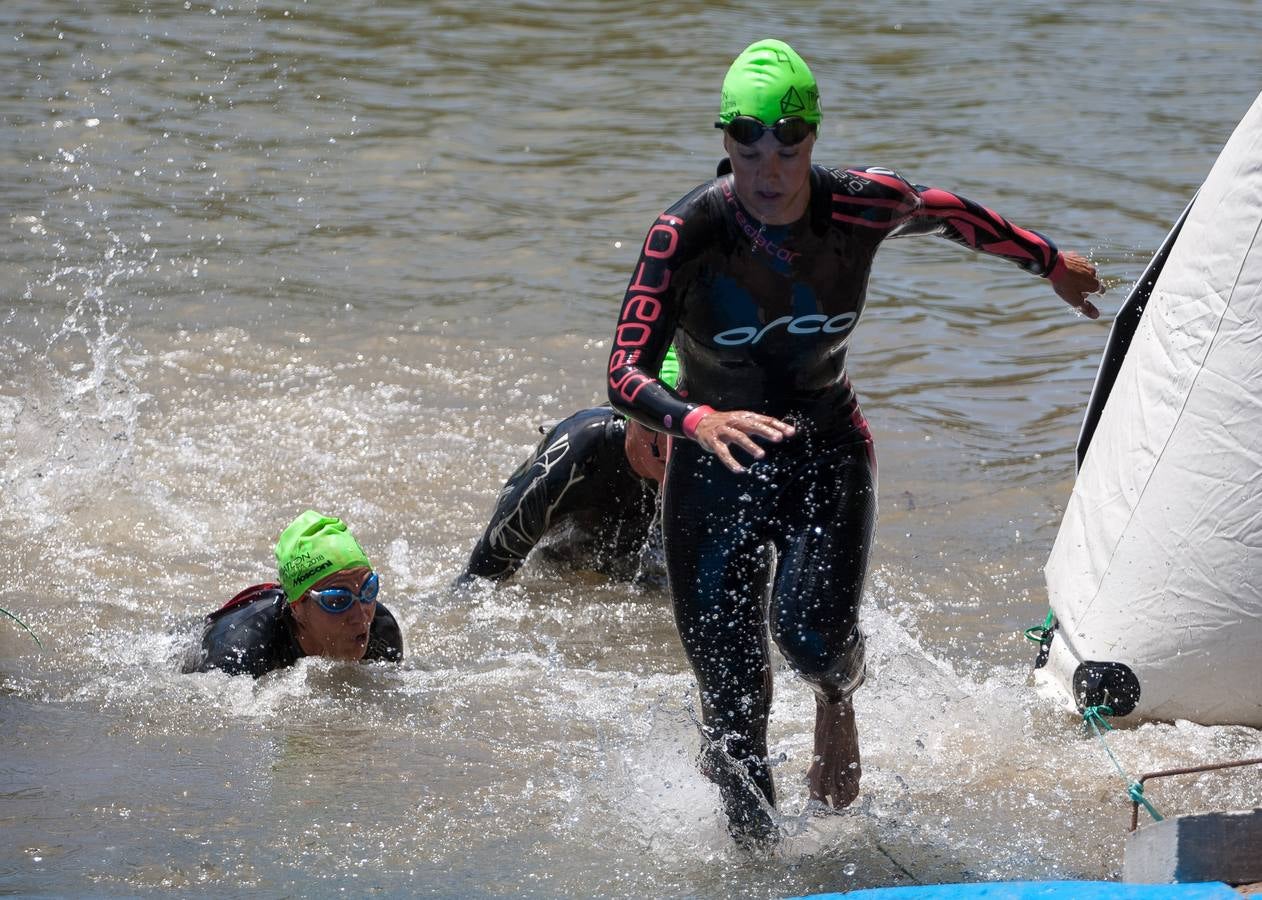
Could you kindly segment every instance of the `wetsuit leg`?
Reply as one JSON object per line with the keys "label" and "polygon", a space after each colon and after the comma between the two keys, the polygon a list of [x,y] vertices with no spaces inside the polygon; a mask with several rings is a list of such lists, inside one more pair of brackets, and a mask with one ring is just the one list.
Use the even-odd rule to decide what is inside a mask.
{"label": "wetsuit leg", "polygon": [[691,442],[679,442],[669,466],[664,498],[663,521],[668,573],[679,635],[699,683],[704,729],[711,744],[703,755],[703,769],[719,786],[734,835],[764,837],[775,829],[747,782],[751,782],[772,806],[776,796],[767,760],[766,728],[773,693],[766,620],[770,565],[765,539],[759,534],[757,509],[740,476],[728,472],[719,461]]}
{"label": "wetsuit leg", "polygon": [[876,517],[876,483],[870,442],[849,444],[816,454],[796,472],[776,499],[776,512],[769,524],[777,552],[778,564],[769,612],[772,635],[783,656],[824,701],[833,702],[849,695],[858,685],[864,674],[864,642],[858,627],[858,615]]}
{"label": "wetsuit leg", "polygon": [[[775,831],[764,809],[715,762],[730,757],[772,804],[776,797],[766,759],[766,731],[772,693],[767,626],[785,657],[822,698],[831,702],[848,695],[863,677],[863,639],[856,625],[876,512],[875,468],[870,442],[853,432],[840,439],[806,435],[778,447],[746,474],[731,474],[718,460],[691,442],[677,444],[667,477],[663,516],[670,582],[681,639],[700,685],[705,733],[726,755],[708,751],[706,773],[719,784],[734,834],[763,838]],[[768,551],[774,546],[774,577]]]}

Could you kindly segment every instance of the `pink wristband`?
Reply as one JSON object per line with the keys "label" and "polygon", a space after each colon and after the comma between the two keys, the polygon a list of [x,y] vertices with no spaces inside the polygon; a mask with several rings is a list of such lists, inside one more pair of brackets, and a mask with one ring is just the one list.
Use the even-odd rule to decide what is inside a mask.
{"label": "pink wristband", "polygon": [[1056,261],[1049,272],[1047,277],[1050,281],[1054,282],[1067,273],[1067,268],[1062,255],[1058,252]]}
{"label": "pink wristband", "polygon": [[681,424],[681,429],[684,435],[690,439],[695,439],[695,431],[696,427],[702,418],[715,411],[711,406],[703,405],[695,408],[687,413]]}

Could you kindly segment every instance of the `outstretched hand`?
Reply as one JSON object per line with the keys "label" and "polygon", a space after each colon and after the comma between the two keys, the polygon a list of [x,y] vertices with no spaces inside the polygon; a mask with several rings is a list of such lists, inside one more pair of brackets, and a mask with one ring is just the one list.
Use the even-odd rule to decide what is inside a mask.
{"label": "outstretched hand", "polygon": [[695,429],[695,439],[704,448],[718,457],[729,470],[738,473],[746,471],[732,456],[731,445],[739,446],[757,460],[765,456],[765,452],[750,436],[755,435],[777,442],[793,435],[796,429],[793,425],[772,417],[751,412],[750,411],[717,411],[709,413],[700,419]]}
{"label": "outstretched hand", "polygon": [[1086,297],[1093,293],[1104,294],[1104,287],[1098,277],[1096,267],[1088,260],[1077,253],[1069,252],[1061,252],[1059,260],[1050,277],[1054,290],[1064,301],[1091,319],[1099,318],[1099,309]]}

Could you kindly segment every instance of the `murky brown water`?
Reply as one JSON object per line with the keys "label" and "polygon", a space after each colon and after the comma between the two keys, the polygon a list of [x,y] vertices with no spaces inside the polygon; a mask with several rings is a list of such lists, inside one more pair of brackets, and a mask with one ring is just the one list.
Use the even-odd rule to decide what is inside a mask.
{"label": "murky brown water", "polygon": [[[745,1],[687,10],[628,3],[138,3],[11,0],[0,8],[0,225],[0,604],[28,620],[47,647],[0,623],[0,893],[295,895],[777,896],[917,881],[1116,876],[1128,804],[1104,753],[1027,684],[1030,647],[1018,633],[1046,608],[1040,573],[1072,481],[1072,446],[1111,314],[1258,90],[1262,20],[1254,3],[885,4],[852,10],[816,2],[778,11]],[[598,401],[612,320],[640,240],[655,214],[711,172],[721,149],[710,123],[729,57],[760,35],[785,37],[813,63],[828,111],[817,160],[886,166],[976,199],[1093,257],[1114,285],[1101,323],[1074,318],[1040,280],[933,239],[901,241],[883,251],[850,359],[881,458],[881,525],[866,613],[874,668],[857,705],[866,748],[864,796],[852,812],[825,820],[803,814],[811,709],[806,690],[782,673],[772,726],[788,841],[774,857],[746,858],[727,841],[715,792],[695,770],[694,691],[662,593],[532,566],[510,588],[459,599],[447,593],[504,477],[536,439],[535,424]],[[315,660],[258,681],[174,674],[203,612],[268,573],[275,532],[307,505],[345,516],[383,573],[385,599],[403,623],[408,659],[401,668],[339,667]],[[1111,745],[1132,771],[1260,752],[1257,731],[1179,723],[1115,733]],[[1256,802],[1254,782],[1211,775],[1156,796],[1173,810]]]}

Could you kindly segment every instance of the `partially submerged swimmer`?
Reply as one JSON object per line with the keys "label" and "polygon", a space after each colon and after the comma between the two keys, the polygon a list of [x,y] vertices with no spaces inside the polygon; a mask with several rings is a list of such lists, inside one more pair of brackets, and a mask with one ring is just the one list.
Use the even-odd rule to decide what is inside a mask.
{"label": "partially submerged swimmer", "polygon": [[256,678],[270,671],[292,665],[303,656],[322,656],[345,661],[400,661],[403,655],[401,631],[391,612],[377,600],[379,579],[366,555],[342,521],[308,509],[282,532],[275,548],[280,583],[265,583],[245,589],[221,608],[207,616],[200,644],[190,649],[181,670],[186,673],[220,670],[230,675],[250,674]]}
{"label": "partially submerged swimmer", "polygon": [[[458,583],[467,583],[476,577],[498,582],[511,578],[539,544],[551,559],[582,565],[614,578],[644,577],[652,564],[654,536],[660,546],[657,505],[658,488],[664,477],[669,451],[669,437],[626,418],[607,406],[581,410],[547,430],[534,451],[512,474],[501,489],[489,523],[474,548]],[[660,377],[674,388],[680,377],[672,352],[668,351]]]}

